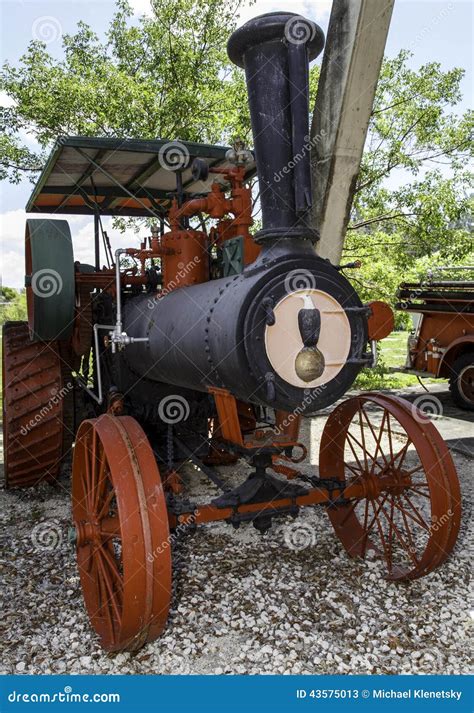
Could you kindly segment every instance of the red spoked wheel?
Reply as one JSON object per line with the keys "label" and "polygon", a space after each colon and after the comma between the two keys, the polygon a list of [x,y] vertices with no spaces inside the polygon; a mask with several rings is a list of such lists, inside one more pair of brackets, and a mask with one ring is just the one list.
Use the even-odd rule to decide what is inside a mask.
{"label": "red spoked wheel", "polygon": [[384,560],[389,580],[409,580],[426,575],[446,560],[454,546],[459,530],[461,513],[459,481],[451,455],[439,432],[423,413],[404,400],[379,394],[366,394],[345,401],[332,412],[323,431],[320,452],[320,477],[345,481],[347,502],[329,507],[327,511],[336,533],[350,556],[364,558],[370,549]]}
{"label": "red spoked wheel", "polygon": [[147,438],[138,423],[131,416],[117,417],[105,414],[96,419],[83,422],[78,431],[73,459],[72,507],[76,533],[77,558],[84,599],[92,625],[100,637],[103,648],[108,651],[135,650],[158,637],[166,624],[171,594],[171,553],[167,510],[159,471]]}

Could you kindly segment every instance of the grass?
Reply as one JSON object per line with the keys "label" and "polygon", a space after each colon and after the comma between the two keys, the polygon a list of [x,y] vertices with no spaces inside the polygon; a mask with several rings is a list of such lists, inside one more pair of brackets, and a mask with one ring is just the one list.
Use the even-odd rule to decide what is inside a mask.
{"label": "grass", "polygon": [[[407,348],[408,331],[396,331],[380,342],[379,361],[376,369],[364,369],[358,377],[355,383],[355,387],[364,390],[387,388],[394,389],[401,388],[405,388],[410,386],[419,385],[417,377],[411,374],[390,371],[391,368],[404,366],[406,360]],[[439,379],[424,379],[423,382],[430,383],[439,382]]]}

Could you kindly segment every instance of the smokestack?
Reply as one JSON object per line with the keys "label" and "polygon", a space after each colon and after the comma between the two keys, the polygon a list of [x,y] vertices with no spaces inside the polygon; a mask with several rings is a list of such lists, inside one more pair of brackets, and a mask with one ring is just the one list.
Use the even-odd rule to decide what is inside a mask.
{"label": "smokestack", "polygon": [[309,135],[309,62],[318,56],[325,44],[322,29],[312,21],[292,13],[277,12],[262,15],[249,21],[231,35],[227,48],[229,57],[234,64],[245,69],[260,191],[263,228],[254,238],[259,242],[281,237],[304,238],[317,241],[317,233],[308,227],[307,218],[311,203],[311,185]]}

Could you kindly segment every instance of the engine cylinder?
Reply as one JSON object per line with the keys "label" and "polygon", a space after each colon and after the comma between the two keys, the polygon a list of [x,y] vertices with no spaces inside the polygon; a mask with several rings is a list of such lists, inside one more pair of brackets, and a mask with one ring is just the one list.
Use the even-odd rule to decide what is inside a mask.
{"label": "engine cylinder", "polygon": [[[268,406],[287,411],[298,409],[303,413],[312,413],[336,401],[350,386],[361,367],[362,355],[367,339],[366,316],[357,294],[347,280],[327,262],[314,255],[311,247],[309,252],[304,246],[290,254],[286,247],[272,248],[270,260],[264,251],[251,268],[238,275],[175,290],[162,298],[144,297],[130,299],[124,307],[124,324],[130,336],[147,336],[150,342],[133,344],[126,349],[125,358],[140,377],[205,392],[211,386],[225,388],[244,401]],[[316,347],[323,357],[324,367],[320,376],[305,381],[298,373],[298,357],[304,348],[298,321],[299,311],[307,309],[319,311],[321,323]]]}

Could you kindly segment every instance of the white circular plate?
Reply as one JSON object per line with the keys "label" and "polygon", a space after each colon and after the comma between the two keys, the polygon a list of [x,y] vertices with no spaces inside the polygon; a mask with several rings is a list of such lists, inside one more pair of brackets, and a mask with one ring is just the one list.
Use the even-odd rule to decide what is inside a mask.
{"label": "white circular plate", "polygon": [[[323,385],[334,379],[344,366],[350,353],[351,339],[351,327],[346,314],[340,303],[327,293],[316,289],[302,289],[286,295],[274,308],[275,324],[265,328],[265,345],[268,358],[275,371],[283,380],[296,387],[303,388],[312,388]],[[298,325],[298,312],[302,309],[318,308],[321,316],[321,329],[317,347],[323,354],[325,361],[325,369],[321,376],[310,382],[303,381],[296,373],[295,364],[296,357],[303,347],[303,344]]]}

